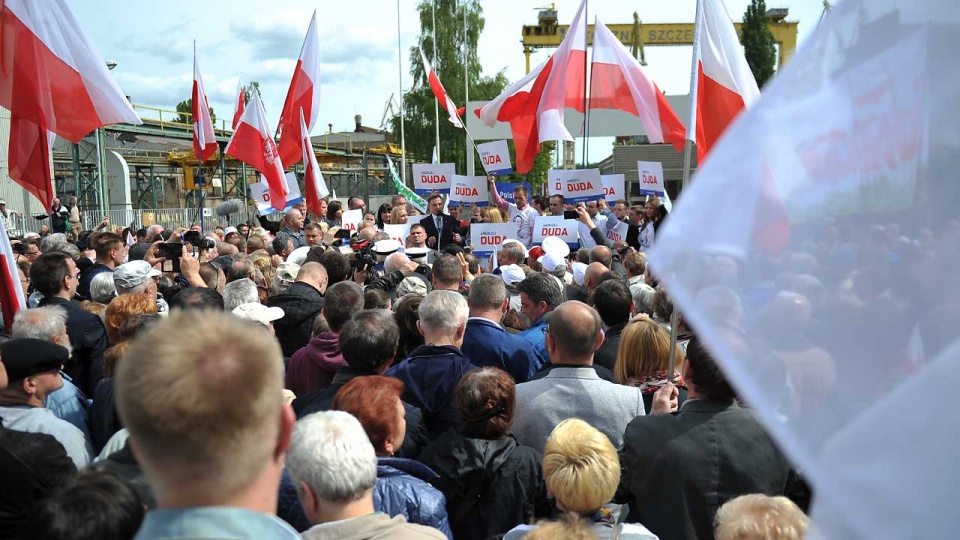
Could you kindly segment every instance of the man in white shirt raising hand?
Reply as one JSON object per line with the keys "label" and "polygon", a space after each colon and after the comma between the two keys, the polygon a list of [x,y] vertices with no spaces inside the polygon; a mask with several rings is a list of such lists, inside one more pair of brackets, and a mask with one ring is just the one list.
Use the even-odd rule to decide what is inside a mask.
{"label": "man in white shirt raising hand", "polygon": [[527,248],[531,247],[535,220],[540,214],[531,206],[527,204],[529,195],[525,186],[518,185],[513,189],[515,203],[510,203],[502,198],[496,188],[494,175],[488,175],[489,190],[494,204],[509,215],[510,220],[518,225],[518,238]]}

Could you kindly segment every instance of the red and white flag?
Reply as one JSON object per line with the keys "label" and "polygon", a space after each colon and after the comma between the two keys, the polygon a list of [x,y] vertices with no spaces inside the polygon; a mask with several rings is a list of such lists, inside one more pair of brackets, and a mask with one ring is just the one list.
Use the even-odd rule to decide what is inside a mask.
{"label": "red and white flag", "polygon": [[242,80],[238,79],[237,99],[235,107],[235,110],[232,122],[232,129],[235,130],[243,114],[245,106],[245,95],[242,84]]}
{"label": "red and white flag", "polygon": [[280,160],[277,147],[268,126],[264,109],[257,92],[252,92],[250,100],[232,136],[225,149],[225,154],[233,157],[255,168],[266,178],[268,184],[271,206],[282,212],[286,206],[286,197],[288,190],[284,174],[284,168]]}
{"label": "red and white flag", "polygon": [[593,55],[591,68],[590,109],[617,109],[639,116],[650,143],[671,143],[679,152],[684,148],[685,128],[661,91],[647,75],[639,63],[605,25],[596,17],[593,38]]}
{"label": "red and white flag", "polygon": [[27,305],[19,278],[16,257],[12,249],[7,232],[0,221],[0,306],[6,332],[10,333],[16,313],[21,309],[25,309]]}
{"label": "red and white flag", "polygon": [[541,142],[553,140],[574,140],[563,124],[564,108],[573,108],[581,112],[585,111],[586,28],[583,14],[586,4],[585,0],[581,4],[562,43],[553,56],[496,98],[474,112],[484,124],[492,127],[498,122],[510,122],[517,158],[517,173],[524,174],[530,171]]}
{"label": "red and white flag", "polygon": [[300,142],[303,136],[300,126],[300,113],[302,109],[307,129],[312,130],[317,120],[320,102],[320,66],[319,43],[317,32],[315,11],[310,23],[282,110],[279,126],[280,138],[279,151],[284,168],[290,166],[302,159],[302,154]]}
{"label": "red and white flag", "polygon": [[140,120],[117,84],[109,74],[105,61],[86,36],[65,0],[34,1],[30,0],[1,0],[0,5],[0,56],[4,59],[0,77],[0,105],[11,111],[10,155],[10,176],[47,206],[51,204],[53,197],[49,167],[49,143],[46,139],[48,130],[72,142],[78,142],[95,129],[105,125],[117,123],[141,124]]}
{"label": "red and white flag", "polygon": [[309,131],[306,127],[305,122],[301,111],[301,130],[305,134],[301,142],[303,155],[304,171],[304,197],[307,208],[317,216],[322,216],[321,209],[320,200],[330,194],[317,161],[309,135]]}
{"label": "red and white flag", "polygon": [[748,107],[760,97],[759,90],[745,57],[732,20],[722,0],[698,0],[694,40],[694,63],[696,76],[691,82],[691,101],[697,105],[691,108],[691,115],[686,138],[695,142],[697,146],[698,162],[702,164],[706,155],[727,127],[743,109]]}
{"label": "red and white flag", "polygon": [[420,47],[420,52],[424,68],[427,74],[430,87],[436,99],[448,112],[450,122],[459,128],[465,128],[459,117],[457,108],[453,101],[450,99],[432,66],[427,59],[424,51]]}
{"label": "red and white flag", "polygon": [[218,147],[206,93],[203,85],[196,55],[194,52],[194,75],[192,95],[192,112],[194,132],[193,139],[194,152],[200,162],[204,162],[214,154]]}

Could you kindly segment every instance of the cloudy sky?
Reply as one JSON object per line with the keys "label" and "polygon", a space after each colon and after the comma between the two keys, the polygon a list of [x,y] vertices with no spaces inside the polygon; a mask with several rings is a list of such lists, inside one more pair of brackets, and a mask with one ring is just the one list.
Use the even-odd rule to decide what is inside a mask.
{"label": "cloudy sky", "polygon": [[[135,104],[171,109],[191,93],[193,39],[196,43],[204,83],[218,119],[232,118],[238,78],[259,81],[268,119],[275,125],[313,9],[317,9],[320,53],[323,64],[320,118],[312,134],[322,134],[330,123],[335,131],[353,130],[355,113],[362,115],[364,125],[378,127],[389,96],[399,94],[398,51],[398,5],[396,0],[309,1],[301,0],[150,0],[134,2],[127,0],[75,0],[70,3],[78,19],[105,59],[119,63],[113,74]],[[526,72],[520,37],[522,25],[537,23],[537,8],[551,3],[543,0],[482,0],[486,24],[477,52],[487,74],[504,69],[509,81],[517,80]],[[636,9],[645,22],[693,22],[696,0],[647,0],[629,3],[622,0],[591,0],[588,7],[590,22],[596,14],[607,24],[629,24]],[[648,71],[667,94],[687,94],[689,83],[691,47],[647,47]],[[400,0],[400,37],[404,89],[411,87],[408,58],[420,32],[415,0]],[[800,43],[815,28],[822,10],[822,0],[773,0],[767,7],[789,7],[791,20],[799,21]],[[574,15],[580,0],[560,0],[556,2],[560,24],[568,24]],[[739,21],[750,0],[725,0],[733,19]],[[532,66],[545,59],[551,52],[542,50],[534,54]],[[157,117],[153,111],[138,110],[143,118]]]}

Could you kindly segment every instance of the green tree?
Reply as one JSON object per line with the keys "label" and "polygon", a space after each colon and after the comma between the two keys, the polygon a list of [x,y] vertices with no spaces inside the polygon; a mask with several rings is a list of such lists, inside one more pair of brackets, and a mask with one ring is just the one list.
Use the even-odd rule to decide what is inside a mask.
{"label": "green tree", "polygon": [[248,102],[250,100],[253,90],[257,92],[258,97],[262,99],[262,94],[260,93],[259,82],[254,80],[247,85],[244,89],[245,102]]}
{"label": "green tree", "polygon": [[[180,113],[177,118],[178,123],[191,125],[193,124],[192,115],[192,98],[179,102],[176,107],[176,111]],[[211,106],[209,110],[212,122],[216,127],[216,117],[213,109]]]}
{"label": "green tree", "polygon": [[745,57],[759,87],[763,87],[768,80],[775,74],[776,52],[774,39],[767,22],[765,0],[751,0],[751,4],[746,8],[741,29],[741,41],[744,47]]}

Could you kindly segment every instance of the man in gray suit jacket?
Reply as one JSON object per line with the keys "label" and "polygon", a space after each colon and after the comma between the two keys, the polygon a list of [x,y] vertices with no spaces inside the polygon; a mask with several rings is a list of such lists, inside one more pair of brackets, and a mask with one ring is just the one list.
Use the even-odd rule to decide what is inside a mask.
{"label": "man in gray suit jacket", "polygon": [[579,301],[566,301],[554,310],[549,320],[546,336],[546,348],[555,367],[546,377],[516,385],[516,409],[513,432],[520,443],[542,452],[547,438],[558,423],[568,418],[580,418],[608,436],[615,447],[621,446],[624,431],[628,423],[637,416],[646,414],[640,389],[616,384],[601,379],[592,368],[594,351],[603,343],[600,317],[594,309]]}

